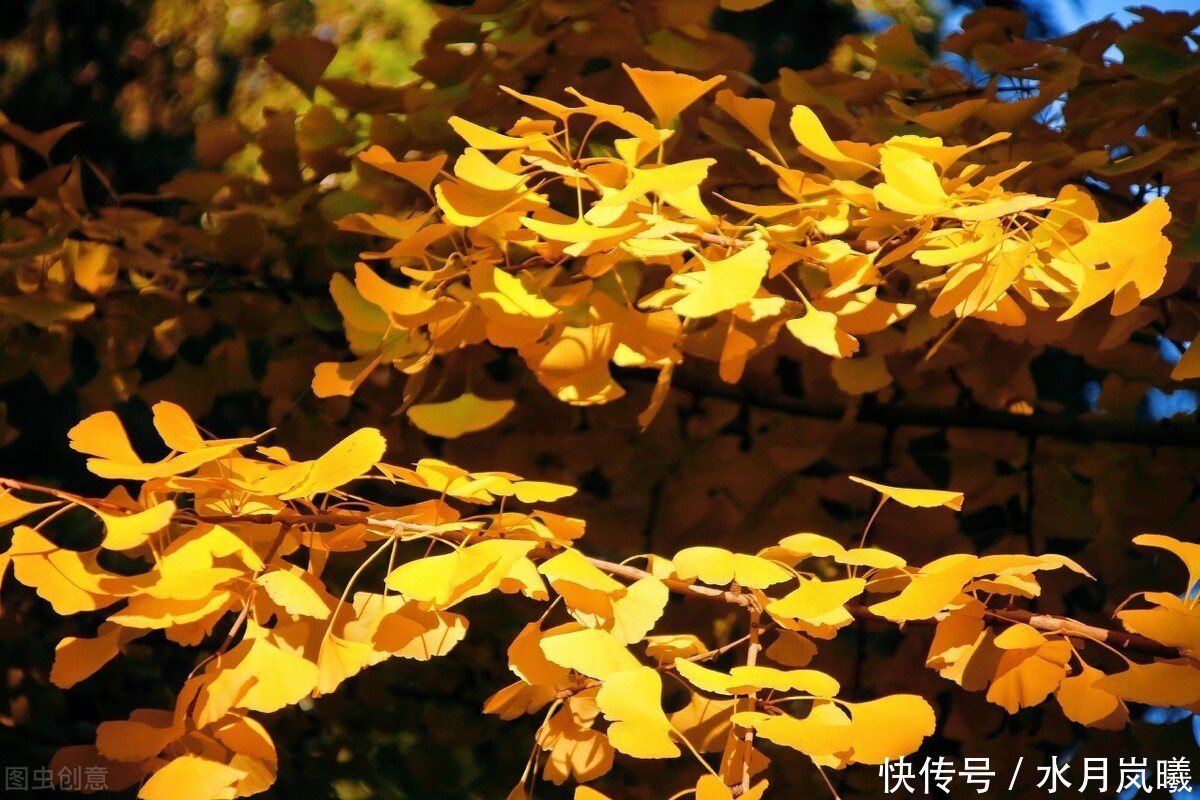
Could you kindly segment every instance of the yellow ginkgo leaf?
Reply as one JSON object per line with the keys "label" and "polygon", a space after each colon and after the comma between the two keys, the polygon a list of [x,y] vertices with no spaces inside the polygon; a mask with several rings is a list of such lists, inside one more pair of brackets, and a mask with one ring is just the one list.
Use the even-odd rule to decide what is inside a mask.
{"label": "yellow ginkgo leaf", "polygon": [[874,355],[864,357],[835,360],[830,366],[830,371],[839,388],[847,394],[858,395],[869,394],[880,390],[893,383],[893,378],[882,355]]}
{"label": "yellow ginkgo leaf", "polygon": [[889,486],[877,483],[855,476],[850,476],[851,481],[870,487],[886,497],[911,508],[929,508],[941,506],[961,511],[964,499],[963,493],[943,490],[917,489],[910,489]]}
{"label": "yellow ginkgo leaf", "polygon": [[471,281],[476,290],[484,313],[497,321],[510,322],[510,317],[527,318],[527,324],[536,324],[539,328],[559,313],[559,309],[540,295],[528,275],[511,275],[504,271],[485,264],[481,264],[471,269]]}
{"label": "yellow ginkgo leaf", "polygon": [[769,741],[798,751],[812,757],[829,756],[850,751],[855,740],[855,732],[848,717],[841,721],[818,718],[815,714],[801,720],[786,714],[770,715],[760,712],[740,712],[733,715],[734,724],[755,730],[756,734]]}
{"label": "yellow ginkgo leaf", "polygon": [[133,449],[118,416],[109,410],[89,416],[68,431],[72,449],[95,457],[88,459],[88,469],[100,477],[118,479],[145,480],[187,473],[229,454],[244,444],[246,440],[224,440],[199,449],[152,463],[144,463]]}
{"label": "yellow ginkgo leaf", "polygon": [[441,154],[426,160],[398,161],[384,148],[378,145],[373,145],[358,155],[360,161],[414,184],[429,196],[431,185],[447,161],[446,155]]}
{"label": "yellow ginkgo leaf", "polygon": [[520,162],[515,162],[511,171],[493,162],[476,148],[467,148],[455,162],[453,170],[457,177],[487,191],[505,192],[510,191],[521,185],[524,179],[520,173]]}
{"label": "yellow ginkgo leaf", "polygon": [[1129,721],[1128,709],[1120,698],[1110,692],[1097,688],[1096,683],[1105,677],[1105,673],[1087,664],[1082,664],[1080,673],[1062,681],[1055,694],[1065,716],[1075,722],[1092,727],[1111,730],[1123,728]]}
{"label": "yellow ginkgo leaf", "polygon": [[833,581],[822,581],[818,579],[802,579],[798,588],[783,597],[768,604],[765,610],[774,617],[802,620],[814,625],[829,624],[839,624],[846,615],[844,605],[852,599],[861,595],[867,583],[860,577]]}
{"label": "yellow ginkgo leaf", "polygon": [[783,670],[762,666],[736,666],[728,674],[707,668],[682,658],[676,658],[674,664],[677,672],[691,684],[702,690],[723,695],[751,694],[764,688],[784,692],[796,690],[822,698],[835,696],[840,688],[837,681],[825,673],[814,670]]}
{"label": "yellow ginkgo leaf", "polygon": [[740,585],[749,588],[763,589],[792,578],[793,574],[779,565],[762,557],[730,552],[722,548],[698,546],[686,548],[678,553],[672,560],[676,576],[682,580],[689,581],[696,579],[711,585],[727,585],[735,581]]}
{"label": "yellow ginkgo leaf", "polygon": [[[404,326],[426,321],[437,305],[436,297],[416,286],[401,287],[388,282],[367,265],[360,262],[355,267],[354,287],[364,301],[386,312],[395,325]],[[378,320],[361,320],[360,324],[378,327]],[[387,319],[384,323],[385,332]]]}
{"label": "yellow ginkgo leaf", "polygon": [[885,181],[874,187],[874,195],[880,204],[898,212],[915,216],[936,216],[948,210],[951,203],[933,163],[918,153],[897,146],[884,146],[881,151],[881,167]]}
{"label": "yellow ginkgo leaf", "polygon": [[407,415],[418,428],[431,435],[443,438],[453,438],[489,428],[497,424],[507,416],[515,405],[514,401],[507,399],[485,399],[468,392],[448,401],[415,405],[408,408]]}
{"label": "yellow ginkgo leaf", "polygon": [[279,495],[280,499],[287,500],[329,492],[348,482],[364,475],[381,459],[386,448],[386,443],[380,432],[373,428],[361,428],[348,436],[319,458],[309,464],[306,477],[295,487]]}
{"label": "yellow ginkgo leaf", "polygon": [[96,551],[77,552],[59,548],[33,529],[26,526],[17,526],[13,534],[11,545],[5,556],[11,560],[14,576],[21,583],[34,589],[40,597],[50,602],[57,614],[66,615],[105,608],[119,601],[132,590],[129,580],[107,572],[96,561]]}
{"label": "yellow ginkgo leaf", "polygon": [[973,578],[977,559],[973,556],[962,554],[945,558],[923,568],[896,597],[870,606],[871,611],[894,621],[928,619],[939,613],[959,597],[964,586]]}
{"label": "yellow ginkgo leaf", "polygon": [[519,481],[513,484],[513,495],[521,502],[530,504],[556,501],[576,494],[577,489],[568,485],[541,481]]}
{"label": "yellow ginkgo leaf", "polygon": [[167,526],[176,510],[175,502],[168,500],[133,514],[121,516],[97,510],[96,514],[104,522],[106,533],[101,547],[116,551],[127,551],[146,544],[150,535],[159,532]]}
{"label": "yellow ginkgo leaf", "polygon": [[96,736],[97,750],[105,757],[115,761],[138,762],[158,756],[167,746],[183,734],[183,726],[176,723],[173,714],[167,711],[152,709],[139,709],[132,712],[128,720],[115,720],[102,723],[97,727]]}
{"label": "yellow ginkgo leaf", "polygon": [[610,633],[599,629],[585,628],[550,636],[542,637],[540,648],[550,662],[598,680],[606,680],[615,674],[637,669],[640,665],[638,661],[620,641]]}
{"label": "yellow ginkgo leaf", "polygon": [[672,664],[676,658],[686,658],[707,652],[709,648],[704,642],[694,635],[690,634],[668,634],[644,637],[647,655],[655,659],[661,664]]}
{"label": "yellow ginkgo leaf", "polygon": [[260,575],[256,582],[264,589],[271,600],[285,610],[288,614],[326,620],[331,613],[331,607],[336,601],[325,589],[323,583],[310,573],[297,567],[286,569],[275,569]]}
{"label": "yellow ginkgo leaf", "polygon": [[174,451],[188,451],[206,446],[206,442],[202,437],[191,418],[184,409],[173,403],[163,401],[155,404],[153,408],[153,417],[154,425],[164,443]]}
{"label": "yellow ginkgo leaf", "polygon": [[612,747],[619,752],[637,758],[674,758],[682,752],[672,739],[673,729],[661,707],[662,681],[660,674],[650,667],[639,666],[633,669],[618,672],[607,677],[596,696],[597,705],[606,718],[611,721],[607,734]]}
{"label": "yellow ginkgo leaf", "polygon": [[936,718],[932,707],[923,697],[909,694],[887,695],[869,702],[845,704],[853,724],[853,762],[867,764],[882,764],[886,760],[895,760],[913,753],[919,748],[923,740],[935,732]]}
{"label": "yellow ginkgo leaf", "polygon": [[245,639],[210,665],[209,674],[213,677],[202,690],[195,713],[199,725],[218,719],[234,707],[271,714],[312,694],[319,681],[319,665],[306,658],[286,639],[304,637],[308,630],[302,622],[268,632],[260,631]]}
{"label": "yellow ginkgo leaf", "polygon": [[372,644],[377,648],[398,657],[424,661],[447,654],[465,638],[468,627],[467,619],[459,614],[444,611],[421,609],[418,603],[405,603],[401,607],[381,616],[376,624]]}
{"label": "yellow ginkgo leaf", "polygon": [[1036,648],[1040,647],[1048,641],[1043,634],[1031,626],[1023,623],[1017,623],[1009,627],[994,638],[994,645],[1005,650]]}
{"label": "yellow ginkgo leaf", "polygon": [[323,695],[332,693],[347,679],[355,675],[367,666],[379,660],[381,655],[367,644],[348,640],[332,634],[322,640],[317,662],[318,678],[314,695]]}
{"label": "yellow ginkgo leaf", "polygon": [[[1018,630],[1010,636],[1010,649],[1006,649],[1000,659],[991,685],[986,696],[989,701],[1003,707],[1010,713],[1016,713],[1019,709],[1039,704],[1050,694],[1055,691],[1066,677],[1072,653],[1071,645],[1063,639],[1046,640],[1030,627],[1031,632],[1042,639],[1041,643],[1029,648],[1015,649],[1012,645],[1033,644],[1033,635]],[[1000,636],[995,645],[1000,646]]]}
{"label": "yellow ginkgo leaf", "polygon": [[639,222],[609,227],[594,224],[584,219],[575,219],[567,223],[552,222],[531,217],[523,217],[521,221],[524,226],[532,230],[548,241],[567,243],[562,252],[575,257],[581,257],[600,250],[608,249],[629,238],[645,225]]}
{"label": "yellow ginkgo leaf", "polygon": [[1151,609],[1126,609],[1118,612],[1117,616],[1127,630],[1143,635],[1165,645],[1179,647],[1192,652],[1200,652],[1200,609],[1171,593],[1144,593],[1142,598],[1156,605]]}
{"label": "yellow ginkgo leaf", "polygon": [[56,502],[38,503],[26,501],[19,498],[10,490],[4,490],[0,495],[0,526],[7,526],[41,509],[60,504]]}
{"label": "yellow ginkgo leaf", "polygon": [[93,674],[117,655],[122,642],[134,638],[138,634],[107,622],[102,624],[96,636],[92,638],[65,637],[55,646],[55,660],[50,675],[50,680],[54,685],[64,689],[69,688]]}
{"label": "yellow ginkgo leaf", "polygon": [[607,737],[591,726],[598,713],[593,697],[582,693],[568,699],[563,705],[538,731],[537,742],[546,753],[546,764],[542,777],[558,785],[572,779],[579,782],[594,780],[611,770],[614,759],[614,751]]}
{"label": "yellow ginkgo leaf", "polygon": [[1171,379],[1179,381],[1200,378],[1200,346],[1189,345],[1173,368],[1171,374]]}
{"label": "yellow ginkgo leaf", "polygon": [[[695,794],[696,800],[734,800],[734,796],[730,787],[718,776],[711,774],[704,774],[698,781]],[[769,784],[767,780],[762,780],[745,792],[737,796],[743,800],[761,800]]]}
{"label": "yellow ginkgo leaf", "polygon": [[785,323],[787,330],[801,342],[833,358],[848,358],[860,349],[858,340],[839,327],[837,316],[831,312],[818,310],[805,299],[806,311],[803,316],[790,319]]}
{"label": "yellow ginkgo leaf", "polygon": [[715,104],[736,120],[774,153],[779,153],[771,135],[771,120],[776,106],[775,102],[767,98],[745,98],[725,88],[716,94]]}
{"label": "yellow ginkgo leaf", "polygon": [[531,541],[489,539],[444,555],[421,558],[399,566],[388,575],[385,581],[388,587],[401,593],[407,598],[429,603],[433,608],[446,609],[470,597],[485,594],[499,588],[516,562],[524,557],[538,543]]}
{"label": "yellow ginkgo leaf", "polygon": [[[794,107],[790,122],[791,131],[804,152],[828,168],[839,178],[853,180],[861,176],[872,168],[872,164],[846,152],[837,143],[833,142],[814,112],[808,106],[798,105]],[[868,147],[861,147],[857,149],[865,150],[858,155],[873,155]],[[855,143],[847,143],[852,147]]]}
{"label": "yellow ginkgo leaf", "polygon": [[808,665],[817,652],[817,646],[811,639],[793,631],[783,629],[777,632],[776,639],[765,649],[765,655],[771,660],[789,667],[803,667]]}
{"label": "yellow ginkgo leaf", "polygon": [[707,80],[702,80],[693,76],[669,71],[653,71],[622,64],[625,70],[655,115],[659,126],[666,128],[676,116],[710,90],[724,81],[724,76],[716,76]]}
{"label": "yellow ginkgo leaf", "polygon": [[137,793],[138,800],[211,800],[216,797],[232,796],[231,787],[248,775],[246,771],[196,755],[182,755],[172,760],[153,774]]}
{"label": "yellow ginkgo leaf", "polygon": [[767,273],[769,255],[765,242],[755,241],[732,256],[718,261],[711,261],[701,256],[695,257],[704,270],[675,276],[676,283],[686,279],[692,286],[690,293],[672,306],[675,312],[684,317],[707,317],[732,308],[753,298]]}
{"label": "yellow ginkgo leaf", "polygon": [[565,601],[569,612],[583,625],[606,629],[624,644],[641,640],[662,615],[670,592],[658,578],[646,577],[627,587],[594,566],[575,550],[568,549],[541,565],[538,570],[546,576]]}
{"label": "yellow ginkgo leaf", "polygon": [[1188,572],[1188,582],[1185,593],[1189,595],[1200,580],[1200,544],[1180,541],[1168,536],[1157,534],[1142,534],[1137,536],[1132,540],[1134,544],[1166,550],[1176,556],[1182,561]]}
{"label": "yellow ginkgo leaf", "polygon": [[448,121],[453,130],[472,147],[482,150],[510,150],[522,148],[536,142],[544,140],[546,136],[511,136],[496,132],[459,117],[453,115]]}
{"label": "yellow ginkgo leaf", "polygon": [[1126,701],[1155,706],[1189,707],[1200,701],[1200,673],[1192,664],[1181,662],[1156,661],[1146,664],[1130,664],[1128,669],[1099,679],[1092,685],[1094,689],[1111,693]]}

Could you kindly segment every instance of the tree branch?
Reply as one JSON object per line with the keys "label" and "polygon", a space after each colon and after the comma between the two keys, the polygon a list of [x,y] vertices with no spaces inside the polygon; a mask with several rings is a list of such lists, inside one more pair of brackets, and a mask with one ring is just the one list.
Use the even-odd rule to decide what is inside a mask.
{"label": "tree branch", "polygon": [[[864,402],[852,414],[857,422],[871,425],[998,430],[1024,436],[1037,436],[1084,443],[1105,442],[1153,447],[1200,447],[1200,426],[1194,422],[1146,422],[1124,419],[1111,419],[1104,416],[1077,416],[1037,413],[1025,415],[984,408],[962,408],[916,405],[881,404]],[[672,380],[673,387],[704,397],[721,399],[796,416],[837,421],[845,418],[853,407],[833,402],[817,401],[723,383],[677,372]],[[643,370],[630,370],[621,377],[642,381],[654,380],[654,373]]]}
{"label": "tree branch", "polygon": [[[1195,658],[1195,654],[1183,649],[1165,645],[1144,636],[1091,625],[1069,618],[1037,613],[1022,609],[1007,608],[986,611],[988,625],[1001,628],[1018,623],[1024,623],[1044,633],[1054,633],[1094,640],[1121,650],[1159,658]],[[436,526],[373,517],[365,514],[326,513],[308,515],[296,514],[275,516],[269,514],[239,515],[196,515],[196,519],[203,522],[220,523],[232,522],[281,523],[286,526],[312,524],[359,524],[391,530],[415,533],[428,533],[435,530]],[[690,583],[668,577],[662,580],[669,590],[681,595],[735,605],[750,609],[773,602],[774,598],[766,597],[760,602],[753,594]],[[597,558],[586,557],[591,564],[606,573],[632,581],[653,577],[651,573],[638,568]],[[857,619],[898,624],[872,612],[862,604],[850,604],[846,609]],[[927,620],[913,620],[902,624],[933,625],[949,616],[949,612],[942,612]]]}

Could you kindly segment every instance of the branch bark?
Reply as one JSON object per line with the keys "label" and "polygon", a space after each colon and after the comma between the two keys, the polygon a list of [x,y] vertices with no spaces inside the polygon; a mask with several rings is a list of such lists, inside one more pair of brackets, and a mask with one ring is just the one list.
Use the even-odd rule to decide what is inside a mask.
{"label": "branch bark", "polygon": [[[673,387],[704,397],[721,399],[796,416],[836,421],[845,419],[849,412],[858,423],[888,426],[926,427],[935,429],[956,428],[1006,431],[1017,435],[1044,437],[1083,443],[1105,442],[1153,447],[1200,447],[1200,425],[1166,420],[1157,423],[1107,418],[1103,416],[1074,416],[1036,413],[1025,415],[984,408],[962,408],[933,406],[862,403],[857,408],[833,402],[816,401],[757,390],[750,387],[720,383],[677,371],[672,380]],[[624,377],[643,381],[652,380],[654,375],[643,370],[628,371]]]}
{"label": "branch bark", "polygon": [[[1120,650],[1160,658],[1195,658],[1195,654],[1180,648],[1166,645],[1144,636],[1087,624],[1071,618],[1035,613],[1024,609],[1008,608],[986,612],[988,624],[1000,628],[1022,622],[1044,633],[1055,633],[1098,641]],[[326,513],[309,515],[196,515],[199,521],[220,524],[230,522],[282,523],[286,525],[323,524],[361,524],[396,531],[405,531],[417,534],[433,532],[436,526],[373,517],[365,514]],[[690,583],[669,577],[663,581],[669,590],[681,595],[754,609],[760,605],[753,594]],[[607,574],[633,581],[653,577],[651,573],[638,568],[597,558],[586,557],[591,564]],[[848,611],[858,619],[898,624],[870,611],[865,605],[855,603],[847,606]],[[950,615],[943,612],[929,619],[908,621],[906,625],[933,625]],[[765,597],[762,605],[770,604],[775,598]]]}

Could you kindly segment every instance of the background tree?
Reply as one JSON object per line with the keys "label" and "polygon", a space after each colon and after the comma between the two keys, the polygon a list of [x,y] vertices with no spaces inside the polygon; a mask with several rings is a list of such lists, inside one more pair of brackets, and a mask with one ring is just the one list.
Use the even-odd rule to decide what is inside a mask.
{"label": "background tree", "polygon": [[[5,453],[14,576],[3,597],[12,674],[8,733],[36,765],[136,707],[184,710],[186,733],[161,714],[99,732],[112,774],[177,792],[188,751],[227,768],[204,774],[244,792],[265,788],[276,765],[281,794],[494,796],[509,789],[527,760],[548,778],[591,778],[621,752],[603,787],[616,796],[659,796],[663,763],[636,761],[656,747],[725,751],[717,787],[682,769],[672,790],[755,791],[754,729],[776,788],[825,790],[821,770],[907,753],[992,756],[999,771],[1065,752],[1165,758],[1189,749],[1194,616],[1163,548],[1193,558],[1175,539],[1131,539],[1142,531],[1193,539],[1196,429],[1190,418],[1163,425],[1149,420],[1198,370],[1180,349],[1195,336],[1195,16],[1152,12],[1127,30],[1107,21],[1050,42],[1021,39],[1021,16],[988,10],[941,44],[959,66],[933,61],[904,27],[838,44],[822,67],[780,69],[709,23],[717,4],[495,3],[446,13],[430,32],[412,83],[337,71],[337,50],[322,38],[282,38],[266,62],[296,88],[273,108],[196,126],[196,169],[173,176],[156,195],[132,193],[89,160],[61,161],[70,132],[4,124],[3,317],[11,421]],[[571,619],[618,642],[620,670],[542,652],[538,676],[523,659],[529,601],[495,599],[521,587],[534,600],[559,596],[546,628]],[[845,717],[877,732],[822,731],[820,752],[780,728],[770,690],[825,697],[835,677]],[[220,579],[204,598],[161,590],[176,548],[195,539]],[[672,733],[621,706],[652,707],[646,682],[668,675]],[[269,672],[297,676],[302,693],[254,694],[246,679],[279,654]],[[842,796],[878,794],[874,768],[828,773]],[[472,587],[432,585],[423,569],[454,576],[448,558],[488,576]],[[373,616],[354,588],[421,604]],[[437,671],[396,658],[349,677],[380,656],[426,657],[454,645]],[[279,754],[268,758],[249,711],[281,711],[267,720]],[[900,740],[881,736],[873,709],[904,718]],[[489,473],[490,468],[580,487],[578,493]],[[748,12],[729,2],[716,21],[735,32]],[[846,593],[825,607],[804,593],[826,583]],[[83,595],[52,582],[71,558]],[[248,438],[270,426],[277,449],[257,454]],[[1139,590],[1153,593],[1115,621],[1117,605]],[[488,709],[523,722],[479,724],[478,707]],[[141,456],[120,448],[113,407]],[[862,595],[862,574],[899,597]],[[633,568],[613,563],[637,553],[660,555]],[[750,660],[782,672],[730,673]],[[213,703],[218,677],[237,699]],[[1125,701],[1182,709],[1147,714]],[[993,560],[938,562],[959,551]],[[887,485],[950,488],[915,495]],[[917,622],[941,622],[932,643]],[[113,760],[114,740],[137,744]],[[882,496],[849,474],[883,483]],[[482,501],[485,518],[461,522]]]}

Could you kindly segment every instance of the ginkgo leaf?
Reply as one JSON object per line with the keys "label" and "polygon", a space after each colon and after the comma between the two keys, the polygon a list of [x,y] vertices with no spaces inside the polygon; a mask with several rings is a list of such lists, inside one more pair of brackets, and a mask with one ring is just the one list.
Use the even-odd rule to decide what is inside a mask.
{"label": "ginkgo leaf", "polygon": [[574,495],[578,490],[574,487],[551,482],[537,481],[517,481],[513,486],[513,495],[521,502],[531,504],[535,503],[552,502]]}
{"label": "ginkgo leaf", "polygon": [[231,444],[247,444],[253,442],[253,438],[226,439],[220,440],[203,438],[188,412],[178,405],[164,400],[154,404],[152,411],[153,424],[160,437],[169,448],[176,451],[187,452],[208,447],[221,447]]}
{"label": "ginkgo leaf", "polygon": [[1166,550],[1176,556],[1182,561],[1188,572],[1188,583],[1184,593],[1190,595],[1192,590],[1200,580],[1200,544],[1180,541],[1171,537],[1157,534],[1142,534],[1132,538],[1134,544]]}
{"label": "ginkgo leaf", "polygon": [[790,319],[785,324],[787,330],[801,342],[825,354],[835,358],[848,358],[859,350],[860,345],[857,339],[839,328],[837,316],[831,312],[819,310],[813,306],[805,299],[806,311],[803,316]]}
{"label": "ginkgo leaf", "polygon": [[771,660],[789,667],[806,667],[817,653],[817,646],[812,640],[798,633],[787,630],[779,630],[775,639],[765,650],[765,655]]}
{"label": "ginkgo leaf", "polygon": [[540,641],[540,647],[548,660],[563,667],[574,670],[597,680],[606,680],[613,675],[637,669],[640,663],[619,640],[611,634],[600,629],[584,628],[583,629],[545,637]]}
{"label": "ginkgo leaf", "polygon": [[[1006,648],[1000,645],[1000,636],[995,643],[1005,650],[998,663],[995,675],[986,695],[988,700],[1002,706],[1010,713],[1015,713],[1021,708],[1037,705],[1058,688],[1066,676],[1072,652],[1070,644],[1062,639],[1047,640],[1031,628],[1032,634],[1024,633],[1018,628],[1010,637]],[[1040,644],[1034,644],[1033,634],[1037,634]],[[1035,646],[1017,649],[1022,644]]]}
{"label": "ginkgo leaf", "polygon": [[[695,797],[699,800],[734,800],[734,795],[730,787],[726,785],[720,777],[712,774],[704,774],[699,780],[696,787]],[[747,791],[741,793],[737,796],[746,800],[761,800],[769,784],[765,779],[758,782]]]}
{"label": "ginkgo leaf", "polygon": [[0,494],[0,526],[7,526],[41,509],[59,505],[58,502],[35,503],[20,499],[10,490],[6,490]]}
{"label": "ginkgo leaf", "polygon": [[297,616],[303,616],[319,619],[327,619],[331,613],[330,602],[331,598],[321,582],[311,574],[297,568],[271,570],[259,576],[256,581],[273,601],[288,613]]}
{"label": "ginkgo leaf", "polygon": [[728,674],[707,668],[686,659],[676,658],[674,664],[678,673],[693,685],[705,691],[724,695],[751,694],[761,689],[769,689],[785,692],[795,690],[810,694],[816,697],[834,697],[840,689],[838,682],[827,674],[814,670],[783,670],[762,666],[736,666]]}
{"label": "ginkgo leaf", "polygon": [[896,597],[870,606],[872,612],[895,621],[932,618],[957,598],[968,581],[975,576],[976,558],[967,554],[943,559],[922,569]]}
{"label": "ginkgo leaf", "polygon": [[1172,369],[1171,378],[1178,381],[1189,380],[1200,377],[1200,347],[1193,347],[1189,345],[1183,352],[1179,360]]}
{"label": "ginkgo leaf", "polygon": [[726,88],[716,94],[715,103],[741,124],[763,144],[769,147],[774,153],[779,154],[771,135],[771,120],[776,106],[775,102],[767,98],[749,98],[743,97]]}
{"label": "ginkgo leaf", "polygon": [[96,729],[96,745],[100,754],[115,761],[138,762],[158,756],[165,748],[183,734],[183,726],[177,724],[171,712],[149,709],[140,709],[133,711],[128,720],[103,722]]}
{"label": "ginkgo leaf", "polygon": [[444,438],[453,438],[492,427],[504,419],[515,405],[514,401],[505,399],[492,400],[479,397],[468,392],[448,401],[410,406],[406,413],[415,425],[428,434]]}
{"label": "ginkgo leaf", "polygon": [[686,548],[675,555],[672,560],[677,577],[686,581],[696,579],[712,585],[727,585],[735,581],[742,587],[763,589],[790,579],[794,576],[781,566],[761,557],[731,552],[722,548],[699,546]]}
{"label": "ginkgo leaf", "polygon": [[847,703],[846,707],[852,719],[853,733],[853,762],[867,764],[881,764],[888,760],[895,760],[917,751],[924,739],[933,734],[936,728],[936,719],[933,708],[923,697],[909,694],[897,694],[862,703]]}
{"label": "ginkgo leaf", "polygon": [[286,500],[310,496],[331,491],[365,474],[381,459],[386,448],[386,442],[378,430],[373,428],[361,428],[348,436],[319,458],[309,464],[306,476],[293,488],[280,494],[280,499]]}
{"label": "ginkgo leaf", "polygon": [[118,416],[109,410],[89,416],[68,431],[72,449],[95,457],[88,459],[88,469],[100,477],[119,479],[143,480],[187,473],[229,454],[242,445],[245,440],[228,440],[152,463],[143,463],[134,450]]}
{"label": "ginkgo leaf", "polygon": [[162,530],[167,526],[176,510],[175,502],[168,500],[136,513],[124,516],[112,514],[97,510],[96,514],[104,522],[106,533],[102,545],[105,549],[117,551],[127,551],[146,544],[149,536]]}
{"label": "ginkgo leaf", "polygon": [[373,645],[397,657],[425,661],[447,654],[465,638],[468,627],[467,619],[461,615],[451,612],[421,609],[416,603],[407,603],[402,607],[384,615],[378,621],[372,641]]}
{"label": "ginkgo leaf", "polygon": [[[797,589],[767,605],[765,610],[774,617],[803,620],[815,625],[824,624],[836,624],[845,614],[844,605],[855,597],[861,595],[867,583],[861,578],[850,578],[836,581],[821,581],[817,579],[802,579]],[[831,612],[842,612],[829,619]]]}
{"label": "ginkgo leaf", "polygon": [[697,636],[690,634],[666,634],[644,637],[647,655],[657,660],[661,664],[672,664],[676,658],[686,658],[707,652],[709,648]]}
{"label": "ginkgo leaf", "polygon": [[1055,693],[1057,699],[1065,715],[1073,721],[1088,726],[1106,729],[1118,729],[1125,726],[1129,719],[1128,710],[1122,700],[1110,692],[1097,688],[1096,683],[1105,677],[1105,673],[1087,664],[1082,664],[1080,672],[1062,681]]}
{"label": "ginkgo leaf", "polygon": [[431,197],[431,185],[447,161],[447,157],[443,153],[426,160],[398,161],[384,148],[378,145],[373,145],[358,155],[359,159],[365,163],[414,184]]}
{"label": "ginkgo leaf", "polygon": [[649,667],[640,666],[611,674],[605,679],[596,697],[596,703],[607,719],[611,721],[607,733],[611,745],[619,752],[637,758],[673,758],[681,754],[679,748],[672,739],[673,729],[661,707],[662,679],[658,672]]}
{"label": "ginkgo leaf", "polygon": [[102,569],[94,558],[97,551],[79,552],[59,548],[33,529],[19,524],[13,533],[11,545],[5,556],[11,560],[14,577],[24,585],[34,588],[38,595],[51,603],[56,613],[66,615],[105,608],[117,602],[132,591],[129,581]]}
{"label": "ginkgo leaf", "polygon": [[[831,169],[837,177],[852,180],[861,176],[872,168],[872,164],[846,152],[836,143],[832,141],[821,122],[809,107],[802,105],[796,105],[793,110],[790,120],[791,131],[804,152]],[[872,154],[871,147],[858,146],[861,155]],[[856,143],[847,143],[852,147]]]}
{"label": "ginkgo leaf", "polygon": [[850,476],[851,481],[870,487],[886,497],[906,506],[914,508],[929,508],[941,506],[961,511],[964,498],[963,493],[943,490],[917,489],[908,489],[889,486],[877,483],[855,476]]}
{"label": "ginkgo leaf", "polygon": [[1188,664],[1180,662],[1156,661],[1146,664],[1131,663],[1126,670],[1097,679],[1092,685],[1093,689],[1111,693],[1126,701],[1158,706],[1188,707],[1200,701],[1200,672]]}
{"label": "ginkgo leaf", "polygon": [[916,216],[932,216],[940,214],[949,209],[951,203],[933,163],[917,153],[900,147],[886,146],[881,151],[880,165],[885,181],[874,187],[874,194],[880,204],[899,212]]}
{"label": "ginkgo leaf", "polygon": [[443,555],[427,557],[409,562],[398,567],[387,576],[385,585],[411,599],[430,603],[435,608],[446,609],[470,597],[485,594],[500,587],[514,564],[536,546],[536,542],[511,540],[491,539]]}
{"label": "ginkgo leaf", "polygon": [[1151,609],[1125,609],[1116,614],[1127,630],[1146,636],[1157,642],[1195,652],[1200,649],[1200,610],[1188,601],[1169,593],[1145,593],[1142,598],[1157,605]]}
{"label": "ginkgo leaf", "polygon": [[141,800],[210,800],[215,797],[225,796],[228,790],[236,783],[247,776],[248,772],[196,755],[182,755],[172,760],[155,772],[139,791],[137,797]]}
{"label": "ginkgo leaf", "polygon": [[117,655],[122,642],[133,639],[138,634],[126,630],[117,625],[106,622],[101,625],[95,638],[65,637],[55,646],[55,659],[50,675],[51,682],[60,688],[66,689],[91,676]]}
{"label": "ginkgo leaf", "polygon": [[766,245],[761,242],[754,242],[732,256],[718,261],[711,261],[701,256],[695,257],[704,270],[676,277],[677,281],[685,277],[695,284],[690,293],[673,306],[674,311],[683,317],[707,317],[732,308],[751,299],[758,290],[767,271],[769,255]]}
{"label": "ginkgo leaf", "polygon": [[701,80],[693,76],[669,71],[651,71],[623,64],[625,70],[655,115],[660,127],[668,127],[673,119],[682,111],[724,80],[724,76],[716,76],[707,80]]}
{"label": "ginkgo leaf", "polygon": [[593,780],[607,773],[613,767],[614,751],[605,734],[591,728],[598,710],[592,698],[582,693],[570,698],[538,731],[537,742],[547,752],[543,778],[557,784],[573,779],[580,782]]}
{"label": "ginkgo leaf", "polygon": [[769,741],[798,751],[812,757],[829,756],[850,751],[856,739],[854,730],[849,719],[839,722],[817,718],[814,715],[800,720],[787,714],[771,715],[759,712],[740,712],[733,715],[734,724],[754,730],[756,734]]}
{"label": "ginkgo leaf", "polygon": [[1043,634],[1031,626],[1023,623],[1017,623],[1007,628],[994,638],[994,644],[998,647],[1005,650],[1035,648],[1041,647],[1047,640]]}
{"label": "ginkgo leaf", "polygon": [[332,693],[347,679],[355,675],[367,666],[380,658],[380,654],[367,644],[347,640],[332,634],[322,640],[317,662],[318,676],[314,694],[323,695]]}

